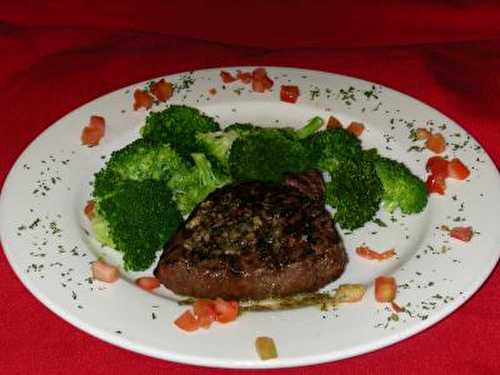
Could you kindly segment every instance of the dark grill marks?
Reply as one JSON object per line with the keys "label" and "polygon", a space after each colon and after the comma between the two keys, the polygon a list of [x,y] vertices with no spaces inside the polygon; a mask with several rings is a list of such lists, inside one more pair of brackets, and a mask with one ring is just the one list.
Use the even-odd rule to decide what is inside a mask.
{"label": "dark grill marks", "polygon": [[316,290],[339,276],[342,272],[347,261],[344,249],[330,215],[324,208],[321,189],[311,187],[316,176],[310,173],[307,177],[294,176],[294,180],[301,183],[296,186],[306,186],[316,199],[302,193],[300,188],[256,182],[249,182],[226,186],[212,193],[191,215],[167,246],[154,273],[166,287],[180,294],[209,298],[217,297],[242,299],[281,296]]}

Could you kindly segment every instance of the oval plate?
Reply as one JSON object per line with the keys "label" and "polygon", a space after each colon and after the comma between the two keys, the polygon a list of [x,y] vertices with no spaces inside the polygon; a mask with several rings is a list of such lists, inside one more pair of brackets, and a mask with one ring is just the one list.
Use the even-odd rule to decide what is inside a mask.
{"label": "oval plate", "polygon": [[[134,286],[133,281],[138,274],[125,273],[118,283],[107,285],[90,279],[90,264],[98,255],[120,265],[120,257],[114,250],[100,248],[88,233],[87,223],[82,213],[86,201],[90,196],[92,176],[102,166],[110,153],[138,137],[147,112],[132,110],[133,90],[147,86],[147,82],[139,83],[94,100],[69,114],[44,131],[17,160],[4,185],[0,203],[0,234],[7,258],[22,282],[37,298],[59,316],[83,330],[112,344],[158,358],[198,365],[237,368],[265,368],[307,365],[336,360],[368,352],[392,344],[423,330],[450,314],[476,291],[494,268],[500,254],[497,218],[500,208],[500,178],[495,166],[478,143],[453,121],[421,102],[388,88],[362,80],[323,72],[269,66],[268,74],[274,81],[273,90],[264,94],[253,93],[250,86],[237,82],[224,85],[219,77],[220,69],[195,71],[163,77],[175,85],[175,94],[169,102],[192,105],[213,116],[223,125],[235,122],[251,122],[259,125],[300,127],[313,116],[335,116],[345,124],[355,121],[364,123],[366,128],[361,138],[365,148],[377,147],[380,153],[406,163],[414,173],[425,179],[425,162],[432,155],[411,137],[412,131],[420,126],[443,134],[448,142],[446,156],[459,158],[471,168],[471,176],[464,182],[449,180],[446,196],[431,195],[426,211],[418,215],[407,216],[380,211],[378,224],[371,223],[353,233],[342,233],[350,260],[344,275],[325,289],[331,291],[342,283],[364,283],[368,289],[362,302],[325,311],[315,307],[275,312],[245,313],[235,322],[188,334],[177,329],[172,322],[186,308],[174,302],[175,297],[162,287],[158,293],[147,293]],[[398,283],[397,303],[406,310],[396,315],[387,304],[375,303],[372,280],[381,274],[394,276]],[[94,113],[106,118],[106,134],[98,147],[90,148],[80,145],[80,132]],[[395,248],[398,257],[384,262],[367,261],[356,256],[353,249],[364,244],[379,250]],[[271,336],[276,342],[280,358],[264,362],[258,359],[254,346],[256,336]],[[442,226],[472,226],[475,233],[471,242],[465,243],[451,238]],[[283,84],[299,85],[301,95],[296,105],[279,101],[279,87]],[[162,110],[165,104],[155,104],[151,110]],[[233,73],[239,68],[224,69]],[[252,67],[239,67],[248,72]],[[216,95],[208,94],[213,87]]]}

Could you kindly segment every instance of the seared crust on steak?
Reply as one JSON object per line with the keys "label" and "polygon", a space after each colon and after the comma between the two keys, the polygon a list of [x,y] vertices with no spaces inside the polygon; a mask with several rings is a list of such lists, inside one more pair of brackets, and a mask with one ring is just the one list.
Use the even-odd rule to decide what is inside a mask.
{"label": "seared crust on steak", "polygon": [[319,170],[311,170],[298,174],[289,174],[285,180],[285,184],[294,188],[313,199],[320,201],[324,204],[325,200],[325,195],[326,187],[323,179],[322,174]]}
{"label": "seared crust on steak", "polygon": [[287,186],[258,182],[246,182],[223,187],[213,192],[193,212],[184,225],[168,243],[154,272],[162,284],[176,293],[199,298],[252,299],[285,296],[317,290],[340,276],[347,261],[347,256],[330,214],[325,209],[322,199],[312,199],[298,189]]}

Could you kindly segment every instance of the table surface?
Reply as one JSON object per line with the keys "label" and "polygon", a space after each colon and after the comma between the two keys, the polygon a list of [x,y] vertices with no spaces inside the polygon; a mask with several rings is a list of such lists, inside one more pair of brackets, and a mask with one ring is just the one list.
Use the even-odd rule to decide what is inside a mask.
{"label": "table surface", "polygon": [[[334,1],[302,1],[246,3],[231,1],[115,1],[31,2],[3,1],[0,16],[0,108],[2,115],[2,157],[0,161],[0,186],[18,155],[38,134],[63,115],[99,96],[129,84],[157,76],[189,70],[230,65],[275,65],[307,68],[350,75],[386,85],[428,103],[456,121],[479,140],[496,164],[500,164],[500,23],[500,6],[493,2],[455,1],[388,1],[382,6],[373,1],[342,2]],[[2,348],[0,366],[2,374],[101,374],[109,373],[186,374],[235,373],[239,371],[194,367],[153,359],[112,346],[82,332],[49,311],[23,287],[0,251],[0,273],[4,278],[0,292],[0,344]],[[346,373],[365,374],[430,374],[447,372],[451,374],[500,374],[498,355],[500,344],[500,272],[496,269],[478,293],[453,314],[435,326],[407,340],[372,353],[333,363],[301,368],[267,371],[282,374],[302,374],[312,370],[316,374]],[[250,374],[264,371],[245,371]]]}

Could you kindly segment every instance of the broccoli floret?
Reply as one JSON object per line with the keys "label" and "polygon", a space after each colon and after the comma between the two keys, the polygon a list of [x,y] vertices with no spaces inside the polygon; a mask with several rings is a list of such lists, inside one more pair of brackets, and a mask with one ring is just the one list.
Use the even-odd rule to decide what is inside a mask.
{"label": "broccoli floret", "polygon": [[244,136],[257,131],[264,129],[263,127],[257,126],[250,123],[234,123],[224,128],[224,132],[237,132],[240,136]]}
{"label": "broccoli floret", "polygon": [[231,147],[235,140],[239,138],[244,138],[259,133],[266,133],[269,137],[273,137],[272,134],[277,134],[294,141],[306,138],[322,126],[323,120],[319,117],[315,117],[306,124],[302,129],[296,130],[292,128],[266,128],[260,127],[247,123],[235,123],[224,129],[224,131],[209,133],[197,134],[196,138],[207,156],[212,157],[226,169],[228,168],[229,160],[228,160]]}
{"label": "broccoli floret", "polygon": [[341,128],[336,128],[317,132],[305,139],[305,143],[311,152],[312,157],[316,160],[317,167],[322,170],[333,171],[345,161],[352,160],[360,160],[362,157],[361,141],[355,136]]}
{"label": "broccoli floret", "polygon": [[286,137],[280,132],[272,131],[261,131],[237,139],[232,145],[229,156],[229,168],[232,178],[239,180],[257,180],[278,182],[287,172],[300,172],[312,167],[308,149],[301,144],[298,140],[293,140]]}
{"label": "broccoli floret", "polygon": [[266,128],[258,126],[248,123],[235,123],[225,128],[223,132],[236,132],[242,137],[259,132],[276,132],[280,133],[286,137],[292,139],[304,139],[311,135],[319,129],[323,124],[323,120],[319,117],[313,117],[303,128],[296,130],[293,128],[288,127],[280,128]]}
{"label": "broccoli floret", "polygon": [[228,162],[229,154],[231,147],[233,143],[239,136],[238,131],[218,131],[220,132],[204,133],[197,134],[196,138],[201,146],[201,148],[207,155],[212,157],[225,168],[229,167],[228,166]]}
{"label": "broccoli floret", "polygon": [[183,158],[189,159],[190,154],[199,151],[199,146],[196,140],[196,134],[219,131],[221,126],[213,119],[203,114],[198,109],[182,105],[171,105],[165,110],[158,112],[151,112],[147,117],[145,126],[141,130],[142,137],[154,142],[169,143]]}
{"label": "broccoli floret", "polygon": [[326,202],[337,210],[333,216],[342,228],[352,230],[361,227],[374,217],[379,208],[382,196],[382,185],[375,171],[375,167],[371,161],[362,158],[358,160],[345,160],[330,171],[331,181],[326,184]]}
{"label": "broccoli floret", "polygon": [[154,261],[157,253],[175,231],[182,221],[182,217],[178,211],[172,199],[171,193],[165,182],[147,179],[141,181],[125,180],[118,183],[113,193],[103,197],[96,196],[96,216],[91,220],[97,238],[105,244],[109,245],[124,253],[124,265],[127,270],[139,271],[148,268]]}
{"label": "broccoli floret", "polygon": [[383,207],[392,213],[398,206],[402,212],[406,214],[412,214],[421,212],[427,204],[428,197],[425,183],[411,172],[404,164],[391,159],[381,157],[375,163],[376,172],[383,186]]}
{"label": "broccoli floret", "polygon": [[192,154],[195,165],[184,173],[178,173],[171,178],[168,183],[168,187],[172,190],[174,199],[178,208],[183,215],[187,215],[215,189],[231,182],[231,178],[228,176],[213,170],[210,162],[204,154],[198,153]]}
{"label": "broccoli floret", "polygon": [[176,151],[173,150],[169,145],[163,144],[153,143],[144,139],[139,139],[119,150],[112,153],[110,159],[107,163],[105,169],[101,170],[96,177],[97,180],[101,179],[100,174],[110,173],[117,174],[119,178],[123,179],[140,180],[148,179],[161,180],[166,180],[178,172],[187,168],[186,164]]}

